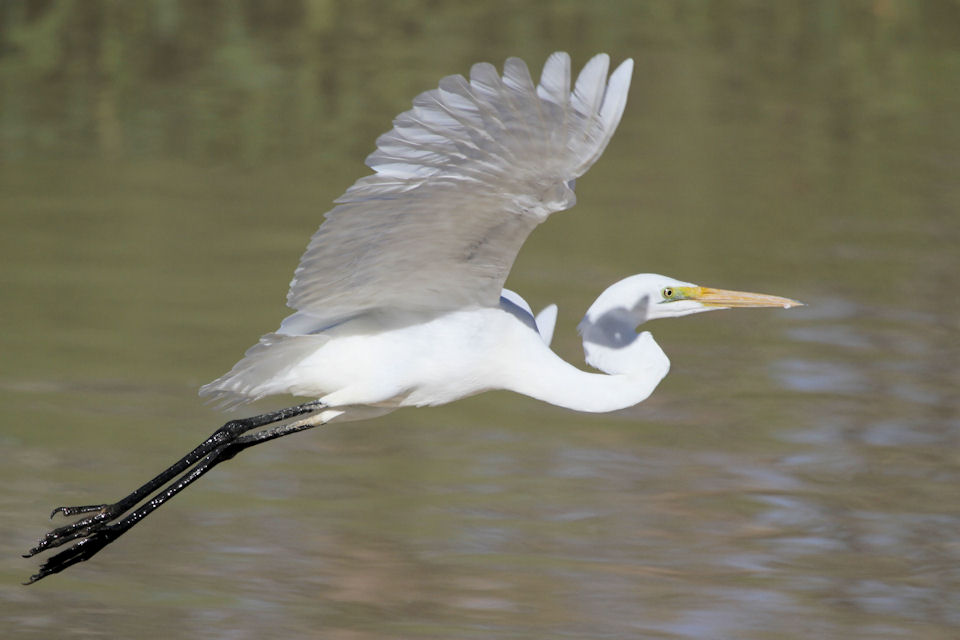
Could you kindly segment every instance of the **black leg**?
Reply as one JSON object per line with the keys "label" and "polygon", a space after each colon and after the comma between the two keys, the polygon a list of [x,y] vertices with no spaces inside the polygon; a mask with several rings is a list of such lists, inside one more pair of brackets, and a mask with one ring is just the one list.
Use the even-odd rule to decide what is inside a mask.
{"label": "black leg", "polygon": [[133,507],[151,493],[196,463],[212,450],[234,440],[244,433],[256,428],[295,417],[324,407],[318,400],[308,403],[248,418],[231,421],[225,424],[192,451],[149,481],[125,497],[115,503],[107,504],[67,507],[59,507],[53,510],[51,517],[59,513],[68,516],[94,512],[93,515],[48,532],[39,541],[24,557],[30,557],[45,550],[59,546],[76,538],[85,536],[90,526],[99,523],[112,521]]}
{"label": "black leg", "polygon": [[[231,458],[245,448],[312,427],[319,423],[300,421],[244,436],[250,430],[313,412],[324,407],[318,400],[293,407],[245,419],[228,422],[188,454],[127,496],[112,504],[56,508],[52,514],[72,515],[95,512],[95,514],[49,532],[23,557],[28,557],[78,538],[85,538],[68,549],[50,558],[41,568],[40,572],[30,578],[29,584],[92,556],[174,495],[221,462]],[[149,494],[194,465],[197,465],[140,508],[115,524],[110,523],[139,503]]]}

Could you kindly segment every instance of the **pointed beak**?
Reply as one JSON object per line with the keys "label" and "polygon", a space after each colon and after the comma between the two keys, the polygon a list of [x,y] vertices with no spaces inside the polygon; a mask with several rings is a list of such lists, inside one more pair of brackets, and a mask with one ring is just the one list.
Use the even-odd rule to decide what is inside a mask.
{"label": "pointed beak", "polygon": [[689,291],[684,291],[686,299],[695,300],[706,306],[720,308],[772,307],[790,308],[796,306],[804,306],[801,302],[791,299],[771,295],[701,287],[688,287]]}

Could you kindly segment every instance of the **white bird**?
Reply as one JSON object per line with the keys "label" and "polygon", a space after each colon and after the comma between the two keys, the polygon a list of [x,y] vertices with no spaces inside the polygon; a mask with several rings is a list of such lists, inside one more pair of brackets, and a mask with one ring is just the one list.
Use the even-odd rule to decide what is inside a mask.
{"label": "white bird", "polygon": [[[644,321],[730,307],[799,305],[787,298],[706,288],[655,274],[634,275],[612,285],[593,303],[579,326],[587,363],[603,373],[587,372],[567,363],[550,349],[557,308],[552,305],[535,317],[522,297],[502,287],[519,250],[531,231],[552,214],[575,205],[574,184],[603,153],[625,110],[633,63],[625,60],[608,77],[609,57],[603,53],[589,60],[571,89],[570,58],[558,52],[548,58],[537,86],[521,59],[507,59],[502,76],[488,63],[474,64],[469,77],[449,76],[414,100],[413,108],[397,117],[366,162],[374,173],[357,181],[338,201],[310,242],[291,283],[286,303],[295,310],[275,332],[264,335],[227,374],[201,388],[201,394],[235,406],[280,393],[316,398],[292,408],[227,423],[188,455],[116,504],[56,508],[55,515],[94,514],[46,534],[29,555],[81,538],[75,545],[47,560],[31,582],[87,559],[215,465],[250,446],[335,420],[367,419],[406,406],[438,405],[495,388],[509,390],[576,411],[605,412],[632,406],[646,399],[669,370],[669,360],[649,333],[635,330]],[[123,519],[118,518],[172,479],[168,487]]]}

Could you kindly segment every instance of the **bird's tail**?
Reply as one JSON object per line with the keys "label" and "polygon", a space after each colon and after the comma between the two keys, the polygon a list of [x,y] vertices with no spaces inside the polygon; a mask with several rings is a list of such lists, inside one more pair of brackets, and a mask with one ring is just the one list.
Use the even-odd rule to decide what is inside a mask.
{"label": "bird's tail", "polygon": [[304,358],[317,350],[330,337],[322,335],[289,335],[271,333],[263,336],[228,373],[200,388],[199,395],[207,397],[219,407],[225,409],[234,408],[257,400],[268,395],[289,393],[295,380],[288,375]]}

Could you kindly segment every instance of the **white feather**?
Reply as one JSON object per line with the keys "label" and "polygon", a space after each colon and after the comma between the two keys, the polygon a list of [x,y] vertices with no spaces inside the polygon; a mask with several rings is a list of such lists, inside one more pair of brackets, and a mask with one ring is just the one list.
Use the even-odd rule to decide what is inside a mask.
{"label": "white feather", "polygon": [[543,308],[535,317],[535,323],[539,334],[545,345],[549,346],[552,341],[558,315],[558,308],[556,304],[550,304]]}

